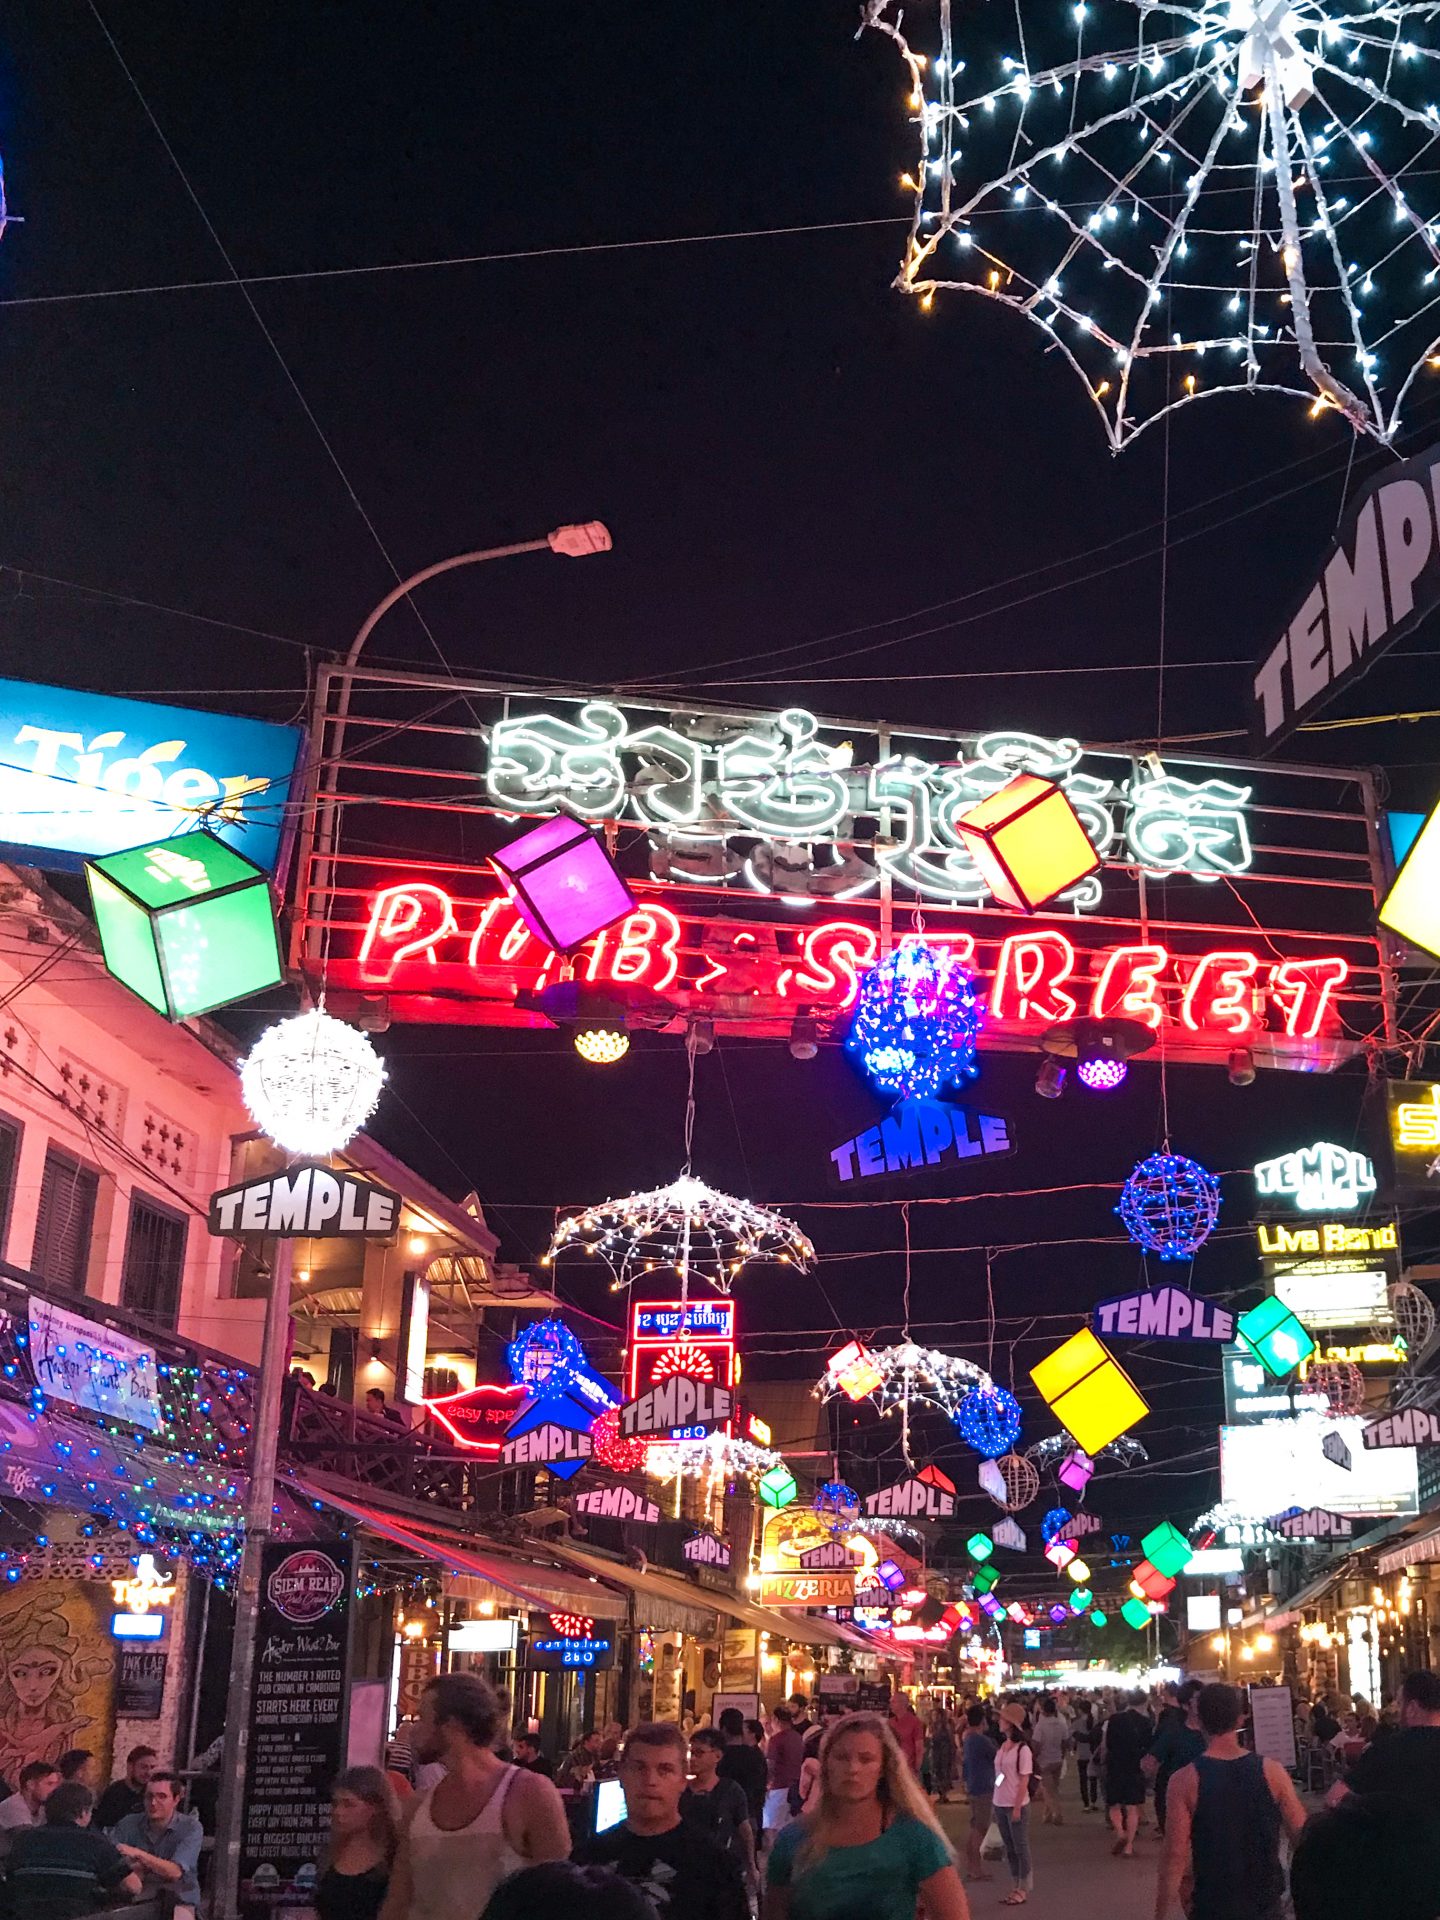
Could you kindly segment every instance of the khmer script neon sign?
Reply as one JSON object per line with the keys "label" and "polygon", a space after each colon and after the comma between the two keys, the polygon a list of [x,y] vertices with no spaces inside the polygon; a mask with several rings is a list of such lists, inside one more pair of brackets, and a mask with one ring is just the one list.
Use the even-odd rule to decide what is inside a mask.
{"label": "khmer script neon sign", "polygon": [[[895,752],[868,766],[855,765],[851,742],[822,740],[816,715],[790,707],[763,721],[710,717],[638,723],[608,700],[581,703],[572,716],[539,711],[500,719],[490,727],[484,791],[496,808],[519,816],[567,811],[584,820],[635,820],[649,830],[651,876],[655,881],[747,886],[763,894],[842,901],[873,893],[884,878],[918,896],[955,905],[980,905],[989,890],[954,828],[957,818],[1021,771],[1040,773],[1063,786],[1102,857],[1156,876],[1183,873],[1210,883],[1249,870],[1254,860],[1247,813],[1252,789],[1217,777],[1194,782],[1138,761],[1122,780],[1084,768],[1080,743],[1017,731],[991,732],[943,762]],[[1066,896],[1066,904],[1091,911],[1101,903],[1102,877],[1097,873]]]}

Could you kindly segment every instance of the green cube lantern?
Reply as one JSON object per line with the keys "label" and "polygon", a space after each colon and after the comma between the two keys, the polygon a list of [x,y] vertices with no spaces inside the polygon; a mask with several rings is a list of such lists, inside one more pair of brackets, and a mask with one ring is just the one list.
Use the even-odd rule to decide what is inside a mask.
{"label": "green cube lantern", "polygon": [[1193,1558],[1193,1551],[1184,1535],[1171,1522],[1163,1521],[1143,1537],[1141,1544],[1145,1557],[1160,1574],[1173,1579],[1178,1577]]}
{"label": "green cube lantern", "polygon": [[994,1552],[994,1544],[991,1538],[983,1532],[978,1531],[966,1541],[966,1549],[971,1558],[981,1563],[989,1560]]}
{"label": "green cube lantern", "polygon": [[279,983],[283,973],[268,877],[259,867],[210,834],[198,831],[85,863],[91,903],[107,971],[156,1010],[176,1022],[231,1003]]}
{"label": "green cube lantern", "polygon": [[1316,1351],[1316,1344],[1294,1312],[1273,1294],[1240,1317],[1235,1328],[1237,1340],[1248,1349],[1272,1377],[1283,1380]]}
{"label": "green cube lantern", "polygon": [[770,1469],[758,1482],[758,1488],[762,1501],[768,1506],[778,1509],[787,1506],[796,1496],[797,1484],[793,1475],[788,1468],[781,1464]]}
{"label": "green cube lantern", "polygon": [[1083,1614],[1088,1608],[1093,1597],[1091,1590],[1080,1586],[1071,1594],[1071,1609],[1076,1614]]}
{"label": "green cube lantern", "polygon": [[1098,1628],[1103,1628],[1108,1625],[1108,1617],[1100,1608],[1093,1608],[1089,1616],[1092,1624]]}
{"label": "green cube lantern", "polygon": [[1125,1602],[1121,1609],[1122,1618],[1133,1628],[1138,1631],[1147,1628],[1150,1624],[1152,1617],[1149,1607],[1145,1602],[1132,1597]]}
{"label": "green cube lantern", "polygon": [[976,1569],[970,1577],[970,1584],[977,1594],[988,1594],[997,1583],[999,1575],[996,1569],[987,1565]]}

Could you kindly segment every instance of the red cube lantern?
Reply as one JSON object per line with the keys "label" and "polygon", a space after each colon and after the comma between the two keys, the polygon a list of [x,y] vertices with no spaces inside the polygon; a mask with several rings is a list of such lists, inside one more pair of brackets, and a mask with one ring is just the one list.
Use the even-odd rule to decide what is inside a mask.
{"label": "red cube lantern", "polygon": [[634,898],[598,836],[580,822],[562,816],[545,821],[491,856],[491,863],[502,878],[519,916],[529,930],[558,953],[567,953],[628,914],[635,906]]}
{"label": "red cube lantern", "polygon": [[1173,1590],[1176,1584],[1175,1579],[1163,1574],[1147,1560],[1142,1560],[1134,1570],[1134,1584],[1140,1588],[1148,1600],[1161,1601]]}
{"label": "red cube lantern", "polygon": [[1102,863],[1067,795],[1055,783],[1035,774],[1021,773],[953,823],[999,903],[1030,914],[1098,869]]}

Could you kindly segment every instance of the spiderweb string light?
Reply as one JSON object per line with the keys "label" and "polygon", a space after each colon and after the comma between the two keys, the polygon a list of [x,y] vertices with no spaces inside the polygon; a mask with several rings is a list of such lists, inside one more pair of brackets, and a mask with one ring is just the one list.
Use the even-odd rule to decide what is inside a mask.
{"label": "spiderweb string light", "polygon": [[749,1262],[775,1262],[805,1273],[815,1256],[813,1245],[801,1230],[781,1214],[714,1190],[687,1172],[666,1186],[590,1207],[559,1222],[541,1264],[550,1265],[561,1255],[577,1248],[601,1260],[612,1272],[612,1290],[628,1287],[644,1275],[662,1267],[672,1269],[685,1282],[696,1276],[725,1295]]}
{"label": "spiderweb string light", "polygon": [[863,23],[892,37],[909,73],[909,108],[918,136],[911,232],[897,285],[929,307],[938,291],[974,294],[1008,306],[1035,324],[1081,378],[1116,452],[1157,417],[1213,392],[1268,391],[1295,395],[1386,442],[1394,437],[1415,383],[1439,364],[1440,306],[1440,63],[1433,5],[1345,0],[1204,0],[1201,5],[1095,0],[1017,11],[1008,48],[941,0],[933,59],[905,39],[900,0],[866,0]]}
{"label": "spiderweb string light", "polygon": [[[1147,1463],[1149,1456],[1144,1446],[1129,1435],[1123,1435],[1097,1451],[1092,1457],[1096,1463],[1108,1461],[1124,1469]],[[1042,1472],[1075,1451],[1075,1442],[1069,1434],[1055,1434],[1026,1447],[1024,1456]]]}
{"label": "spiderweb string light", "polygon": [[[916,1404],[929,1405],[954,1421],[966,1397],[976,1388],[995,1389],[992,1377],[972,1362],[906,1341],[894,1346],[868,1350],[868,1358],[881,1377],[871,1396],[884,1413]],[[827,1372],[815,1390],[826,1401],[842,1390]]]}
{"label": "spiderweb string light", "polygon": [[983,1015],[971,975],[956,952],[908,937],[860,977],[856,1009],[846,1046],[876,1089],[906,1098],[935,1098],[947,1084],[973,1079],[978,1071],[975,1049]]}

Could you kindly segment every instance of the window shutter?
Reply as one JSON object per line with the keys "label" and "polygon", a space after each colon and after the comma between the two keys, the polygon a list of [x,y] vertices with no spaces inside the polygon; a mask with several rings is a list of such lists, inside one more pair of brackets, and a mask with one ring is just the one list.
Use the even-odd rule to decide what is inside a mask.
{"label": "window shutter", "polygon": [[0,1114],[0,1259],[6,1255],[9,1223],[13,1201],[21,1134],[20,1124]]}
{"label": "window shutter", "polygon": [[85,1291],[98,1181],[96,1173],[65,1152],[51,1146],[45,1159],[31,1268],[39,1279],[51,1285],[77,1294]]}
{"label": "window shutter", "polygon": [[122,1304],[126,1309],[171,1329],[177,1324],[179,1311],[187,1230],[186,1219],[138,1194],[132,1196],[122,1278]]}

